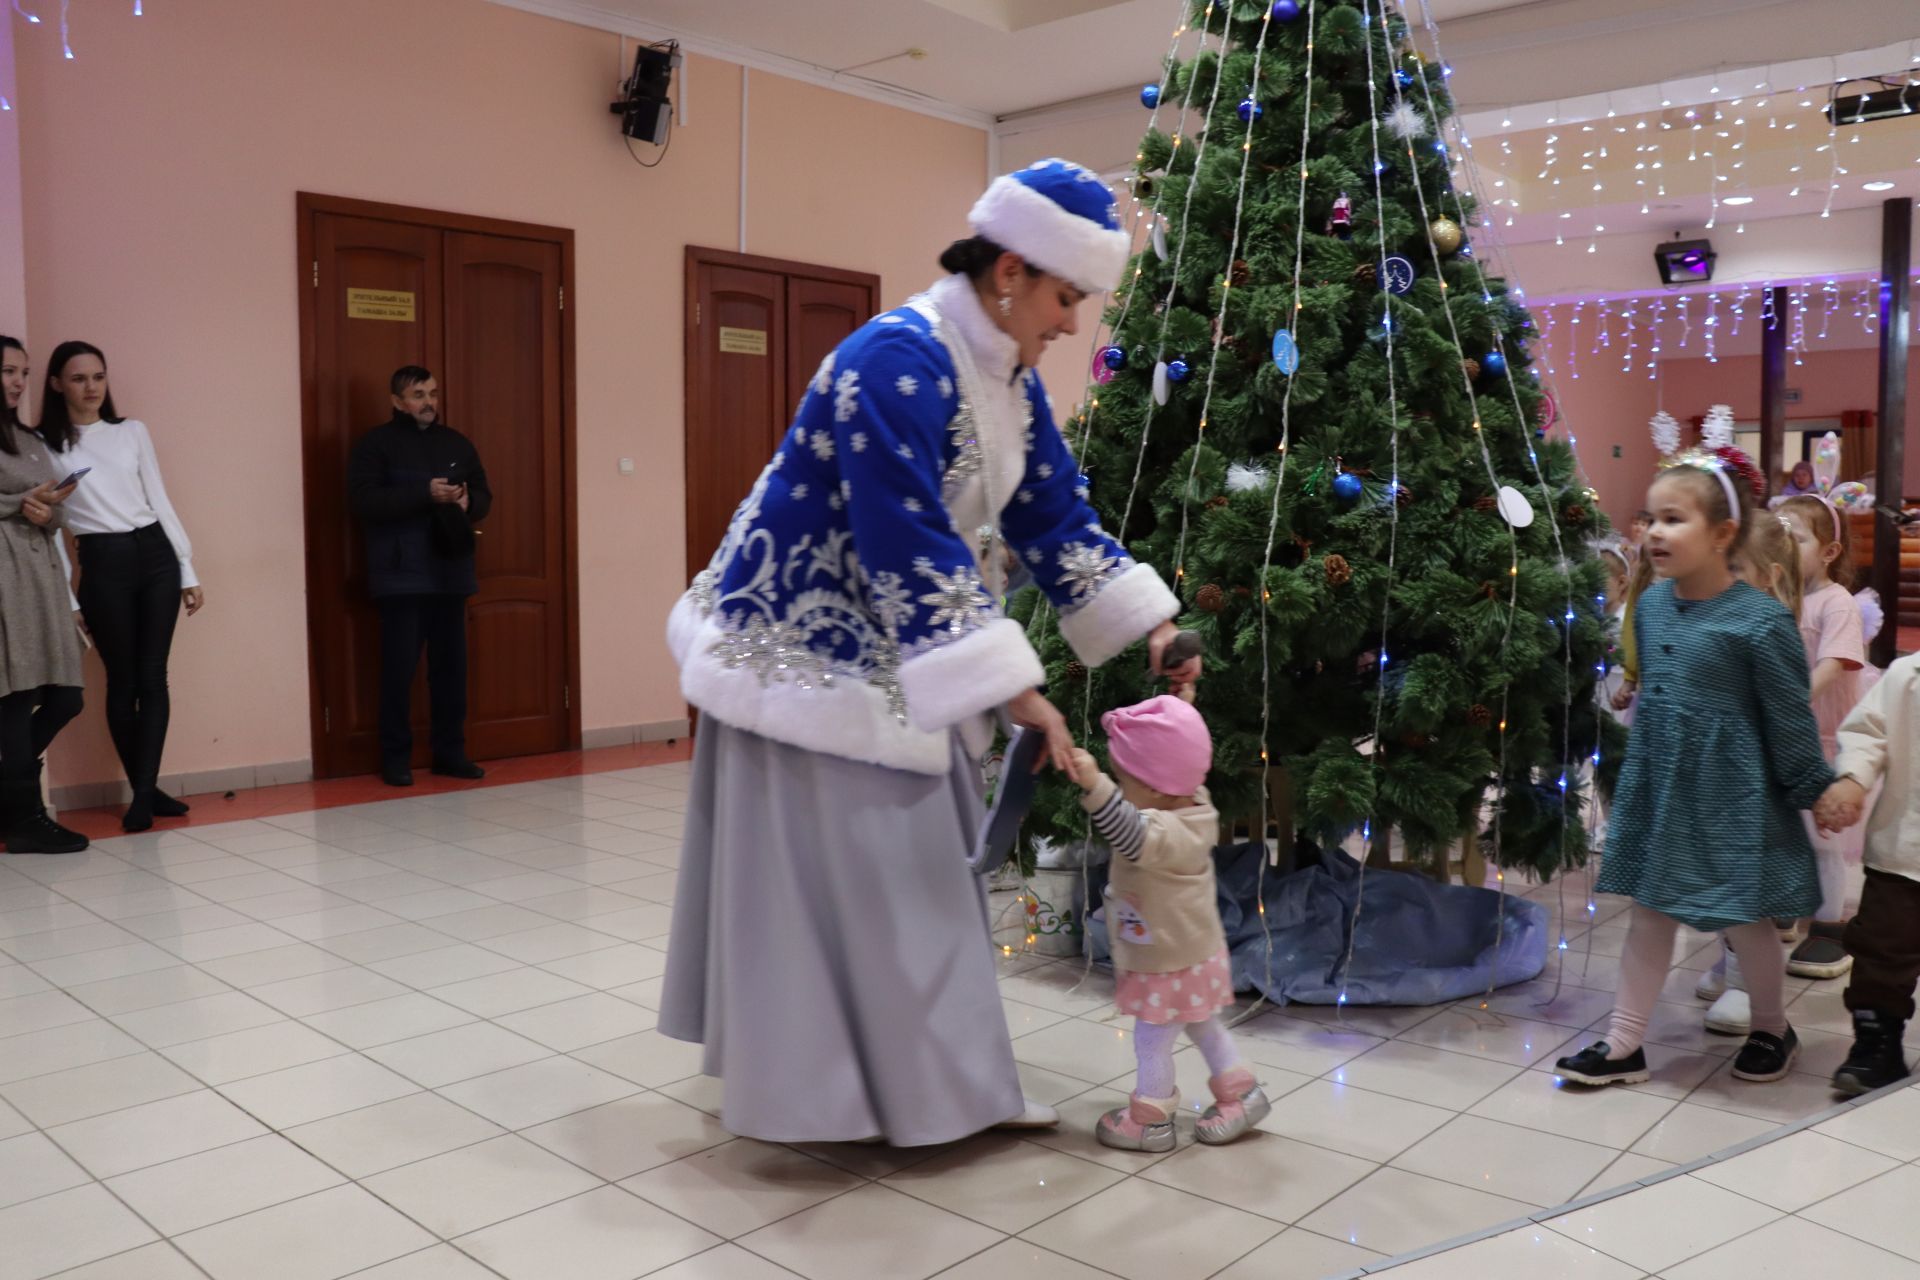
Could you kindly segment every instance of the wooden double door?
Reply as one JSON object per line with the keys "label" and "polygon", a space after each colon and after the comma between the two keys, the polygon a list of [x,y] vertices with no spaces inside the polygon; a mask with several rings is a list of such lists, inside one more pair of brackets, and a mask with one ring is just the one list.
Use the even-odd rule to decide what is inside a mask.
{"label": "wooden double door", "polygon": [[[302,194],[298,199],[308,622],[315,774],[320,778],[368,772],[378,767],[379,622],[368,592],[363,536],[347,504],[347,457],[358,438],[392,416],[389,381],[396,368],[414,363],[432,370],[440,387],[441,419],[475,444],[495,498],[477,539],[478,594],[468,603],[468,749],[481,760],[565,749],[580,741],[576,699],[578,655],[572,486],[571,335],[564,306],[572,265],[572,231]],[[427,763],[424,661],[414,689],[415,764]]]}
{"label": "wooden double door", "polygon": [[686,470],[687,572],[689,579],[707,566],[733,514],[780,443],[821,360],[876,312],[880,280],[876,275],[690,246],[686,252]]}

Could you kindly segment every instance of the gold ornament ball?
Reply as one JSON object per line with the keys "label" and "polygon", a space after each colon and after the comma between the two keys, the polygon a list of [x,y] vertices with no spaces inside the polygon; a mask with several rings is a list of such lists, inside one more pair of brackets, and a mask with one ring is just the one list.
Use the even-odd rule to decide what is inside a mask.
{"label": "gold ornament ball", "polygon": [[1430,232],[1434,243],[1441,253],[1451,255],[1459,249],[1464,240],[1463,232],[1458,224],[1452,220],[1444,217],[1435,220],[1431,225]]}

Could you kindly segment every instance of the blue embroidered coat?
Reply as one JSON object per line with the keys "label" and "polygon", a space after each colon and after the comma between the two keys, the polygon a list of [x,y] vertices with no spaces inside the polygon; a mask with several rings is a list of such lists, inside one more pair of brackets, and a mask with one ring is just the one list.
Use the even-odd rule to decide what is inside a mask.
{"label": "blue embroidered coat", "polygon": [[956,275],[860,328],[823,361],[784,442],[737,511],[713,560],[674,609],[668,632],[688,702],[731,726],[810,750],[934,775],[952,767],[948,731],[1042,682],[1043,669],[1021,626],[1001,613],[1008,549],[1059,611],[1061,631],[1084,663],[1098,666],[1178,612],[1178,602],[1151,567],[1135,564],[1099,524],[1036,374],[1017,367],[1017,345],[990,320],[969,281]]}

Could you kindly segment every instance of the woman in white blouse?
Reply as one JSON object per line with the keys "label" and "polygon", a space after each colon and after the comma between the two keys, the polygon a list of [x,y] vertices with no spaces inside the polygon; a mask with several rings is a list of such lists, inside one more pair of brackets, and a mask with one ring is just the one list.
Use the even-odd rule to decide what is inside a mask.
{"label": "woman in white blouse", "polygon": [[85,342],[66,342],[52,351],[40,432],[64,472],[84,473],[66,505],[67,523],[79,551],[80,577],[75,604],[101,655],[107,676],[106,713],[109,729],[133,792],[122,826],[129,832],[149,830],[155,816],[183,816],[189,807],[158,789],[157,782],[170,713],[166,666],[181,604],[191,616],[205,600],[193,568],[191,545],[165,491],[152,441],[143,422],[119,417],[110,394],[104,353]]}

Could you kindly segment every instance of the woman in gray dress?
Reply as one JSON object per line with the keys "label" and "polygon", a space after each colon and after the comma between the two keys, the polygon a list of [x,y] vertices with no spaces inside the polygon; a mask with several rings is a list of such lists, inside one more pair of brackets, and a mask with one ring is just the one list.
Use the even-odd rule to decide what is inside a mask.
{"label": "woman in gray dress", "polygon": [[69,609],[69,594],[58,548],[61,506],[75,486],[57,487],[52,452],[19,422],[27,378],[27,352],[18,340],[0,334],[0,545],[0,837],[9,853],[65,853],[86,849],[88,838],[54,823],[42,805],[41,757],[59,731],[79,713],[82,704],[81,643]]}
{"label": "woman in gray dress", "polygon": [[[724,1078],[723,1121],[732,1132],[775,1142],[884,1140],[901,1147],[950,1141],[995,1125],[1047,1126],[1058,1115],[1023,1098],[995,982],[984,890],[965,862],[982,814],[980,766],[994,708],[1046,736],[1047,760],[1064,768],[1072,745],[1064,719],[1039,690],[1043,670],[1021,627],[1002,612],[1009,550],[1058,612],[1062,634],[1091,667],[1145,638],[1156,669],[1180,605],[1152,568],[1134,563],[1102,529],[1033,367],[1054,337],[1075,334],[1077,304],[1118,280],[1130,248],[1105,185],[1082,167],[1051,159],[995,181],[970,213],[973,234],[942,254],[945,279],[854,333],[822,362],[786,439],[738,511],[715,558],[673,610],[668,639],[700,724],[660,1023],[663,1034],[705,1045],[705,1072]],[[1166,674],[1181,684],[1198,677],[1198,660]]]}

